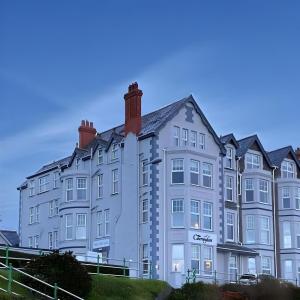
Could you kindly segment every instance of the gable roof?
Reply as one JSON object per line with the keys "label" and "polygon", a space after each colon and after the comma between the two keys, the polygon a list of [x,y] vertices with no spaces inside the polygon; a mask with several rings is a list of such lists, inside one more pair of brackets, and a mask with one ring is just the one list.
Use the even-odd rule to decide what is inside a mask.
{"label": "gable roof", "polygon": [[19,244],[19,237],[16,231],[6,230],[0,230],[0,234],[7,242],[9,246],[18,246]]}
{"label": "gable roof", "polygon": [[235,138],[233,133],[231,133],[224,136],[221,136],[220,138],[221,142],[225,145],[231,142],[232,142],[232,143],[235,147],[236,149],[237,147],[238,149],[239,145],[236,139]]}
{"label": "gable roof", "polygon": [[263,155],[270,167],[272,167],[273,166],[271,161],[270,160],[268,155],[261,143],[257,135],[256,134],[245,138],[238,141],[239,147],[237,150],[237,156],[241,157],[245,155],[249,148],[256,142],[258,145]]}
{"label": "gable roof", "polygon": [[299,169],[300,169],[300,164],[299,160],[298,160],[294,150],[292,147],[293,146],[288,146],[286,147],[285,147],[268,152],[268,155],[273,165],[277,166],[279,169],[281,166],[281,164],[284,159],[289,155],[287,154],[291,154]]}

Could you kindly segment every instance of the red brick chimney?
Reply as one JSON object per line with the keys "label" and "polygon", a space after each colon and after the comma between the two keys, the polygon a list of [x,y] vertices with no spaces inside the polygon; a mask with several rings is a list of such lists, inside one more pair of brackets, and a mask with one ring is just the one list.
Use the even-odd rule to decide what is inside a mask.
{"label": "red brick chimney", "polygon": [[138,86],[137,82],[135,82],[128,86],[128,91],[129,92],[124,95],[125,103],[125,135],[126,137],[129,132],[131,132],[137,135],[140,132],[141,128],[141,100],[143,93],[139,88],[138,90]]}
{"label": "red brick chimney", "polygon": [[79,136],[79,148],[83,149],[84,148],[94,139],[97,131],[96,130],[93,126],[93,122],[82,120],[81,123],[80,127],[78,128]]}
{"label": "red brick chimney", "polygon": [[298,160],[300,160],[300,148],[299,147],[295,150],[295,154],[296,154]]}

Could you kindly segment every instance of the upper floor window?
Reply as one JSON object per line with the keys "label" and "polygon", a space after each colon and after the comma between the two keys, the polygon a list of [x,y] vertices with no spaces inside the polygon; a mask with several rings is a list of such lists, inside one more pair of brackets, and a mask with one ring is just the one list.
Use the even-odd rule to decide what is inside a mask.
{"label": "upper floor window", "polygon": [[245,181],[245,201],[248,202],[253,202],[254,200],[254,192],[253,179],[251,178],[246,178]]}
{"label": "upper floor window", "polygon": [[264,256],[262,257],[261,268],[262,274],[266,274],[270,275],[271,273],[271,257]]}
{"label": "upper floor window", "polygon": [[295,170],[294,163],[289,161],[284,160],[281,165],[281,176],[284,178],[294,178],[295,176]]}
{"label": "upper floor window", "polygon": [[201,228],[200,227],[200,202],[196,200],[191,200],[190,206],[191,205],[190,211],[191,215],[191,227],[197,229]]}
{"label": "upper floor window", "polygon": [[102,164],[103,162],[103,150],[104,149],[100,148],[98,150],[98,164]]}
{"label": "upper floor window", "polygon": [[290,189],[287,187],[283,187],[282,190],[282,205],[284,209],[288,209],[291,208],[291,204]]}
{"label": "upper floor window", "polygon": [[102,198],[103,196],[103,174],[99,174],[98,177],[98,198]]}
{"label": "upper floor window", "polygon": [[300,188],[296,188],[295,197],[295,203],[296,209],[300,209]]}
{"label": "upper floor window", "polygon": [[76,239],[86,239],[87,223],[87,215],[85,214],[77,214],[76,217]]}
{"label": "upper floor window", "polygon": [[57,188],[59,184],[59,172],[54,172],[53,175],[53,188]]}
{"label": "upper floor window", "polygon": [[35,210],[34,212],[34,207],[30,207],[29,210],[29,224],[33,224],[34,222],[34,214]]}
{"label": "upper floor window", "polygon": [[195,185],[199,185],[200,183],[200,162],[196,160],[190,160],[190,176],[191,184]]}
{"label": "upper floor window", "polygon": [[296,248],[298,248],[299,250],[300,246],[300,222],[295,222],[295,227],[296,243]]}
{"label": "upper floor window", "polygon": [[39,180],[39,190],[40,194],[42,192],[48,191],[49,189],[50,184],[49,179],[49,175],[45,175],[47,176],[40,177]]}
{"label": "upper floor window", "polygon": [[73,216],[72,214],[69,214],[65,215],[65,239],[67,240],[71,240],[73,237]]}
{"label": "upper floor window", "polygon": [[231,176],[226,175],[226,179],[224,180],[226,180],[225,185],[226,183],[226,200],[229,201],[233,201],[233,177]]}
{"label": "upper floor window", "polygon": [[174,136],[173,134],[174,140],[174,145],[178,147],[180,146],[180,128],[178,126],[174,126]]}
{"label": "upper floor window", "polygon": [[268,181],[266,180],[260,179],[259,182],[259,190],[260,196],[259,201],[263,203],[268,203]]}
{"label": "upper floor window", "polygon": [[191,131],[190,143],[191,147],[196,148],[197,148],[197,132],[192,130]]}
{"label": "upper floor window", "polygon": [[144,223],[148,222],[148,199],[143,199],[142,202],[142,223]]}
{"label": "upper floor window", "polygon": [[246,156],[246,169],[259,169],[261,166],[261,159],[260,155],[251,153],[247,153]]}
{"label": "upper floor window", "polygon": [[227,236],[227,240],[232,241],[234,240],[234,214],[232,213],[227,212],[226,217],[226,222]]}
{"label": "upper floor window", "polygon": [[142,184],[143,186],[148,185],[148,170],[149,164],[147,159],[145,160],[143,160],[142,163]]}
{"label": "upper floor window", "polygon": [[77,200],[86,200],[87,194],[87,182],[86,178],[77,178]]}
{"label": "upper floor window", "polygon": [[188,129],[183,128],[182,131],[182,146],[188,146]]}
{"label": "upper floor window", "polygon": [[205,163],[202,164],[202,170],[203,186],[206,187],[212,188],[212,164],[203,162]]}
{"label": "upper floor window", "polygon": [[118,189],[119,177],[118,169],[114,169],[113,171],[112,169],[112,194],[116,194],[118,193]]}
{"label": "upper floor window", "polygon": [[182,159],[172,159],[172,184],[177,184],[184,183],[184,160]]}
{"label": "upper floor window", "polygon": [[110,217],[110,213],[109,209],[105,209],[107,210],[104,210],[104,234],[105,236],[109,236],[110,232],[109,221]]}
{"label": "upper floor window", "polygon": [[113,160],[118,158],[118,146],[116,143],[112,145],[111,158]]}
{"label": "upper floor window", "polygon": [[226,151],[226,168],[228,168],[232,169],[233,167],[233,149],[231,148],[227,148]]}
{"label": "upper floor window", "polygon": [[199,148],[203,150],[205,149],[205,134],[201,133],[199,135]]}
{"label": "upper floor window", "polygon": [[59,211],[59,206],[57,198],[56,200],[53,200],[49,202],[49,217],[55,216],[58,215]]}
{"label": "upper floor window", "polygon": [[35,206],[35,222],[39,222],[39,216],[40,212],[39,209],[39,205]]}
{"label": "upper floor window", "polygon": [[72,201],[73,199],[73,178],[70,178],[66,179],[66,201]]}
{"label": "upper floor window", "polygon": [[282,223],[283,229],[283,248],[291,248],[292,246],[291,228],[291,222],[286,221]]}
{"label": "upper floor window", "polygon": [[103,235],[103,227],[104,229],[103,222],[103,213],[102,211],[98,211],[97,214],[97,237],[102,237]]}
{"label": "upper floor window", "polygon": [[262,244],[266,244],[269,245],[270,243],[270,219],[269,217],[261,216],[260,219],[261,228],[260,229],[260,241]]}
{"label": "upper floor window", "polygon": [[212,230],[212,224],[213,208],[212,203],[207,202],[203,202],[203,229],[208,230]]}
{"label": "upper floor window", "polygon": [[35,181],[34,180],[30,180],[29,183],[29,196],[33,196],[35,193]]}
{"label": "upper floor window", "polygon": [[183,199],[173,199],[172,202],[172,227],[184,227],[184,203]]}
{"label": "upper floor window", "polygon": [[246,218],[246,243],[255,243],[255,219],[254,215],[247,215]]}

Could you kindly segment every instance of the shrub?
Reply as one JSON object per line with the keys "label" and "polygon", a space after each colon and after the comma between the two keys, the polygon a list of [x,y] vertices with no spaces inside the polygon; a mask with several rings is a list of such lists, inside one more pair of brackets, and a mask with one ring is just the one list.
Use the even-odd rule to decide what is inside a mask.
{"label": "shrub", "polygon": [[[91,286],[91,278],[85,267],[80,264],[72,254],[71,252],[60,254],[56,252],[47,255],[43,255],[29,262],[25,268],[25,272],[26,272],[35,277],[47,282],[53,286],[55,282],[60,287],[72,293],[81,297],[86,295],[89,291]],[[53,296],[53,289],[37,281],[24,275],[23,279],[24,283],[44,293]],[[73,299],[73,297],[69,296],[65,293],[58,291],[58,297],[62,299]]]}
{"label": "shrub", "polygon": [[168,299],[171,300],[186,300],[184,299],[191,300],[216,300],[220,299],[220,293],[219,289],[216,285],[210,284],[206,284],[202,282],[199,282],[195,283],[187,283],[180,289],[175,289],[170,295]]}

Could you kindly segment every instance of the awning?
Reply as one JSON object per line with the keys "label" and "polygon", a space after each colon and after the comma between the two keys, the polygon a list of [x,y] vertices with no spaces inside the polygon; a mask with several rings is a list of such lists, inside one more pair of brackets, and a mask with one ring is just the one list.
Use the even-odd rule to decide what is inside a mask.
{"label": "awning", "polygon": [[252,249],[238,244],[232,243],[226,243],[224,244],[218,244],[217,247],[217,251],[222,252],[232,252],[237,254],[251,256],[255,256],[259,253]]}

